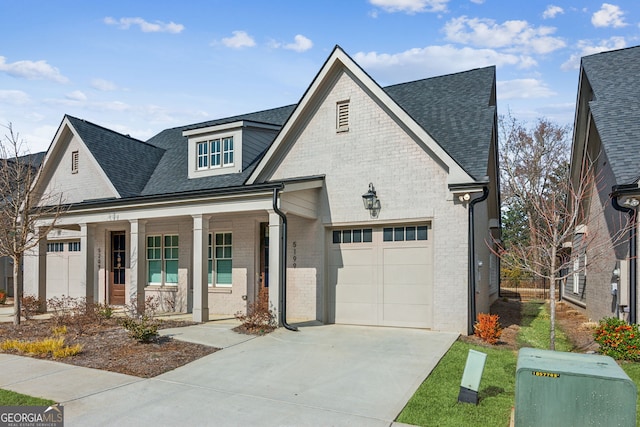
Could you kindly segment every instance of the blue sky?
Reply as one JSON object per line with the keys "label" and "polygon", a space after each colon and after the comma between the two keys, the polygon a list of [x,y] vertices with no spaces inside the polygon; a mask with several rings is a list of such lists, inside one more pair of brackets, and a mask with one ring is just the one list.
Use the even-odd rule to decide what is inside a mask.
{"label": "blue sky", "polygon": [[640,44],[640,1],[605,1],[424,0],[350,0],[142,1],[0,0],[0,122],[3,126],[11,122],[33,152],[47,149],[65,113],[144,140],[166,128],[297,103],[337,43],[382,86],[496,64],[499,114],[510,113],[527,122],[543,116],[562,124],[573,122],[580,56]]}

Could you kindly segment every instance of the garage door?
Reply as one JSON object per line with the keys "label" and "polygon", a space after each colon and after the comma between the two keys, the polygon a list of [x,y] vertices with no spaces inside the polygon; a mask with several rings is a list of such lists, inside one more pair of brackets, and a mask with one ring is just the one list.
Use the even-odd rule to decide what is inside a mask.
{"label": "garage door", "polygon": [[432,324],[432,312],[433,288],[432,247],[429,234],[429,226],[425,224],[419,225],[401,225],[376,228],[362,228],[336,229],[331,232],[329,247],[329,257],[330,314],[335,323],[366,325],[401,326],[409,327],[430,328]]}
{"label": "garage door", "polygon": [[83,279],[82,280],[80,241],[47,242],[47,265],[46,269],[47,279],[47,299],[55,296],[59,297],[63,295],[77,298],[86,296]]}

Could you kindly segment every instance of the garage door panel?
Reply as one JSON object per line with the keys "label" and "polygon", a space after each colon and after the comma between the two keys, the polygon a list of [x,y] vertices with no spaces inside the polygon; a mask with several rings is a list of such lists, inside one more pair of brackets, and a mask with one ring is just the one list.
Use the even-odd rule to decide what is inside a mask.
{"label": "garage door panel", "polygon": [[83,272],[81,266],[81,262],[82,260],[79,254],[69,255],[68,262],[69,286],[69,295],[76,298],[85,297],[85,288],[84,284],[85,280],[83,277]]}
{"label": "garage door panel", "polygon": [[355,303],[346,303],[336,302],[336,323],[356,324],[365,325],[379,325],[377,313],[378,307],[378,304]]}
{"label": "garage door panel", "polygon": [[346,266],[342,267],[334,267],[331,279],[332,279],[334,283],[344,284],[367,283],[372,283],[374,280],[374,272],[372,271],[370,266]]}
{"label": "garage door panel", "polygon": [[383,251],[385,264],[401,265],[422,264],[424,265],[430,263],[429,251],[428,247],[417,248],[407,247],[397,247],[393,248],[384,248]]}
{"label": "garage door panel", "polygon": [[398,326],[421,327],[430,327],[432,314],[431,305],[415,304],[384,304],[383,311],[383,324],[387,326]]}
{"label": "garage door panel", "polygon": [[375,287],[369,285],[362,285],[354,284],[348,285],[341,284],[336,287],[336,300],[345,303],[366,303],[377,304],[377,299]]}
{"label": "garage door panel", "polygon": [[384,290],[384,302],[392,304],[413,304],[417,303],[430,305],[432,302],[432,292],[431,287],[426,284],[418,285],[401,285],[387,286],[385,283]]}
{"label": "garage door panel", "polygon": [[405,284],[416,284],[430,282],[430,273],[431,269],[425,265],[392,265],[384,264],[384,285]]}
{"label": "garage door panel", "polygon": [[332,256],[330,260],[330,264],[338,267],[346,265],[357,266],[362,266],[371,265],[374,260],[374,256],[375,254],[373,248],[368,247],[366,248],[358,248],[338,249],[332,251]]}
{"label": "garage door panel", "polygon": [[66,260],[61,254],[55,253],[47,254],[46,274],[47,280],[47,299],[64,294],[65,295],[69,294],[68,284],[65,276],[66,270],[65,264]]}

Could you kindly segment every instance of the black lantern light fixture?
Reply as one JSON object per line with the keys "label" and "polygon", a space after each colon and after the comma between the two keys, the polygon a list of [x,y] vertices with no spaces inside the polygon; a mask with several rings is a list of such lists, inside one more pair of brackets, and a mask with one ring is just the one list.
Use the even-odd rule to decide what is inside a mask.
{"label": "black lantern light fixture", "polygon": [[365,209],[369,210],[371,218],[376,218],[380,209],[381,205],[379,200],[378,200],[376,192],[374,187],[372,183],[369,183],[369,187],[368,192],[362,195],[363,202]]}

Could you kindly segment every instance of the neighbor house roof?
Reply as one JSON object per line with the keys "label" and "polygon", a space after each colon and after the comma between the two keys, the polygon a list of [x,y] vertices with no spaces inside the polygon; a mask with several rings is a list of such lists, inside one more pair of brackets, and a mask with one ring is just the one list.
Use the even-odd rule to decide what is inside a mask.
{"label": "neighbor house roof", "polygon": [[615,177],[617,184],[629,184],[637,181],[639,177],[638,166],[640,160],[640,46],[620,50],[606,52],[588,56],[582,58],[582,68],[590,86],[593,92],[593,98],[588,104],[605,152]]}

